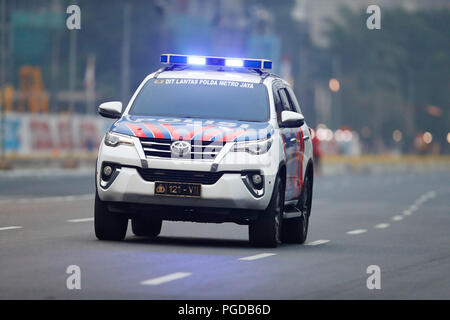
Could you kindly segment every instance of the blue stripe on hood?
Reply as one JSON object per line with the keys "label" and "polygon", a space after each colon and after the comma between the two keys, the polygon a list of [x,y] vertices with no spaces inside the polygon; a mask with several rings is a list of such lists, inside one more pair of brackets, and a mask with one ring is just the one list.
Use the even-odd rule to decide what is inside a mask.
{"label": "blue stripe on hood", "polygon": [[[123,117],[112,125],[111,131],[128,135],[152,138],[157,137],[165,139],[173,139],[169,130],[161,124],[168,124],[180,135],[180,139],[197,140],[202,140],[211,130],[218,129],[224,131],[220,134],[216,134],[209,140],[214,141],[223,141],[226,137],[228,141],[249,141],[268,138],[273,134],[274,128],[267,122],[254,122],[223,120],[214,120],[179,118],[148,117],[136,116],[128,116]],[[195,130],[197,130],[195,135],[189,139],[185,137]],[[150,124],[154,126],[156,133],[145,124]],[[199,130],[203,127],[213,127],[203,130]]]}

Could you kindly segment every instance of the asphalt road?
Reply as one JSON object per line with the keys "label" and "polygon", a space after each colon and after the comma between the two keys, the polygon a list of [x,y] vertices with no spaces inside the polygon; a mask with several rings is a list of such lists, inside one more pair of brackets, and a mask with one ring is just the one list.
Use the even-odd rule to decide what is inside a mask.
{"label": "asphalt road", "polygon": [[[164,222],[161,237],[153,241],[134,237],[130,231],[124,242],[103,242],[96,240],[93,230],[93,177],[90,171],[70,173],[51,171],[38,174],[0,174],[0,299],[103,299],[107,298],[132,299],[450,299],[450,172],[396,173],[369,175],[360,174],[318,177],[315,182],[315,190],[308,245],[283,245],[276,249],[255,249],[247,244],[247,226]],[[369,290],[366,285],[367,267],[375,264],[381,269],[381,289]],[[81,271],[81,290],[67,290],[67,267],[71,265],[78,265]]]}

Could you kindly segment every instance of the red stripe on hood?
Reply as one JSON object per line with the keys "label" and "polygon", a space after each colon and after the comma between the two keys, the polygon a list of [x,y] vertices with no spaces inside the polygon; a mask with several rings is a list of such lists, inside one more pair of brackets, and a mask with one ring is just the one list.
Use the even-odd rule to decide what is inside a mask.
{"label": "red stripe on hood", "polygon": [[160,129],[155,126],[155,125],[148,123],[146,124],[144,124],[152,133],[154,137],[155,138],[159,139],[163,139],[165,138],[163,134]]}
{"label": "red stripe on hood", "polygon": [[246,132],[248,131],[246,130],[240,129],[238,130],[230,133],[224,136],[221,140],[223,142],[228,142],[232,141],[236,138],[240,136]]}
{"label": "red stripe on hood", "polygon": [[209,141],[215,136],[219,134],[221,134],[225,131],[224,130],[219,128],[217,129],[212,130],[207,133],[203,135],[202,140],[203,141]]}
{"label": "red stripe on hood", "polygon": [[215,128],[215,126],[206,126],[208,127],[204,127],[198,128],[186,134],[183,138],[183,140],[190,140],[196,135],[203,132],[204,131],[208,129]]}
{"label": "red stripe on hood", "polygon": [[134,124],[129,124],[131,123],[127,124],[128,128],[131,130],[136,137],[140,137],[145,138],[146,136],[142,129],[138,126]]}
{"label": "red stripe on hood", "polygon": [[164,126],[169,132],[171,136],[172,140],[180,140],[181,138],[181,137],[177,130],[171,125],[167,123],[163,123],[162,126]]}

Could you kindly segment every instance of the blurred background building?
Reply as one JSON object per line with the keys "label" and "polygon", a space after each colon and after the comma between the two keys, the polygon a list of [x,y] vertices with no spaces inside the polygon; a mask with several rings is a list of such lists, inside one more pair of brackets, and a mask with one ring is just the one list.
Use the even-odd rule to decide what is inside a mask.
{"label": "blurred background building", "polygon": [[[159,68],[159,54],[164,52],[243,57],[264,58],[274,60],[274,71],[291,82],[298,96],[309,125],[314,128],[324,154],[450,154],[450,27],[450,0],[279,0],[32,0],[0,0],[0,85],[2,113],[0,124],[0,144],[2,155],[46,153],[57,155],[67,152],[94,150],[109,123],[95,115],[97,104],[109,100],[120,100],[127,103],[132,93],[147,74]],[[381,7],[381,30],[368,30],[366,26],[366,7],[375,3]],[[81,9],[81,30],[70,30],[66,27],[67,7],[76,3]]]}

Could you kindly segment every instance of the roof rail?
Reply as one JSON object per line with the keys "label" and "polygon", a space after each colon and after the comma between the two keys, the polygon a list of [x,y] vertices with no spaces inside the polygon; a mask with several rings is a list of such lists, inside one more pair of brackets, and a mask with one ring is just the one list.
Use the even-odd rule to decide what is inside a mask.
{"label": "roof rail", "polygon": [[272,75],[274,75],[268,72],[265,72],[259,69],[253,69],[251,70],[259,74],[261,78],[260,83],[261,84],[263,83],[265,79]]}
{"label": "roof rail", "polygon": [[180,65],[176,64],[172,64],[172,65],[167,66],[159,69],[155,74],[153,78],[156,79],[157,79],[160,74],[166,71],[172,71],[176,69],[178,67],[180,67],[180,70],[183,70],[188,68],[188,66]]}

